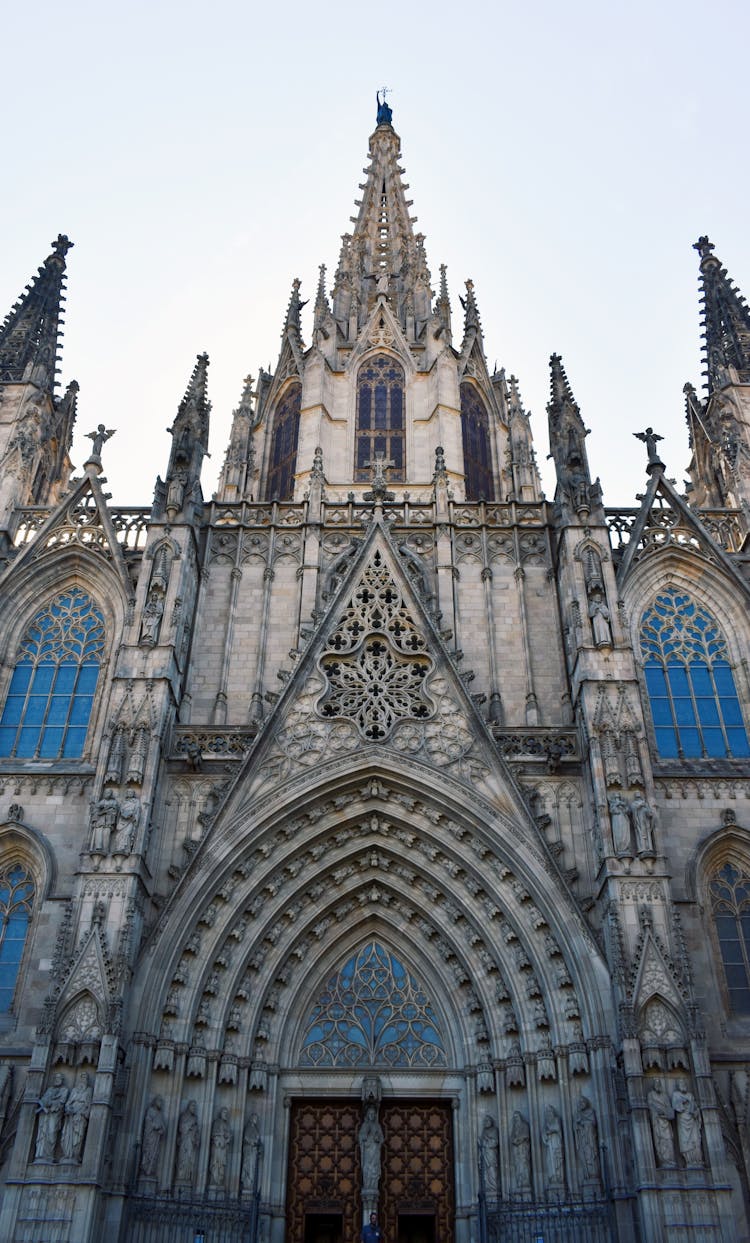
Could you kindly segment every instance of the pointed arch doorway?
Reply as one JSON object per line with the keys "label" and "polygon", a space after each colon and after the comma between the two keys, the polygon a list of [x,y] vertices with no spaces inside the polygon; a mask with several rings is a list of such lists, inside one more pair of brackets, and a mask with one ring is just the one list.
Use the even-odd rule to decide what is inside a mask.
{"label": "pointed arch doorway", "polygon": [[[358,1139],[362,1118],[361,1100],[301,1099],[292,1101],[287,1186],[286,1243],[358,1243],[366,1209],[362,1196],[362,1175]],[[384,1136],[378,1209],[385,1240],[397,1243],[453,1243],[455,1210],[453,1136],[453,1103],[449,1100],[398,1097],[381,1102],[380,1121]]]}
{"label": "pointed arch doorway", "polygon": [[[310,1094],[292,1100],[288,1151],[286,1233],[287,1243],[358,1243],[363,1221],[375,1206],[388,1243],[453,1243],[455,1207],[453,1121],[453,1098],[444,1096],[448,1057],[441,1024],[427,992],[398,954],[374,938],[361,945],[325,982],[308,1011],[301,1032],[298,1067],[310,1084]],[[375,1173],[367,1176],[368,1158],[361,1132],[366,1113],[377,1121]],[[380,1074],[386,1082],[382,1100]]]}

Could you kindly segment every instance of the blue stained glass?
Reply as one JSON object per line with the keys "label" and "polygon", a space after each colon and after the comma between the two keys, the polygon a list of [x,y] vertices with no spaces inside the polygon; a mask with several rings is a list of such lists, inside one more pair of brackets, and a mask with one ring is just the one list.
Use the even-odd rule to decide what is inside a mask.
{"label": "blue stained glass", "polygon": [[424,992],[399,960],[379,943],[371,942],[345,963],[341,970],[332,976],[319,996],[308,1019],[302,1045],[301,1065],[327,1067],[393,1067],[446,1066],[446,1056],[436,1017]]}
{"label": "blue stained glass", "polygon": [[[44,758],[77,757],[83,753],[86,730],[78,731],[67,741],[69,725],[88,726],[104,645],[104,627],[102,614],[80,588],[72,588],[57,596],[34,617],[23,639],[0,722],[0,754],[32,758],[37,755]],[[74,695],[77,682],[88,694]]]}
{"label": "blue stained glass", "polygon": [[731,667],[728,662],[726,643],[715,620],[705,608],[695,603],[688,594],[671,588],[658,596],[644,615],[640,635],[641,654],[659,754],[670,759],[681,753],[688,757],[746,757],[749,746]]}
{"label": "blue stained glass", "polygon": [[284,392],[275,408],[273,416],[269,467],[265,491],[266,499],[283,501],[292,499],[294,485],[301,404],[301,384],[293,383]]}
{"label": "blue stained glass", "polygon": [[359,425],[362,430],[370,430],[371,402],[371,390],[369,385],[363,385],[360,390],[359,397]]}
{"label": "blue stained glass", "polygon": [[380,430],[385,429],[386,425],[387,405],[387,387],[383,384],[378,384],[375,388],[375,414],[374,425],[376,429]]}
{"label": "blue stained glass", "polygon": [[395,482],[404,479],[404,388],[405,378],[403,370],[394,360],[384,355],[378,355],[360,368],[357,378],[357,398],[355,456],[355,478],[358,482],[371,480],[372,462],[381,454],[385,463],[394,463],[388,467],[387,481]]}
{"label": "blue stained glass", "polygon": [[26,939],[34,894],[33,882],[27,871],[16,865],[0,875],[0,1012],[8,1012],[11,1008]]}
{"label": "blue stained glass", "polygon": [[487,407],[476,386],[466,380],[460,386],[461,420],[466,498],[475,501],[481,499],[494,500],[494,487],[491,468],[491,457],[489,444],[490,428]]}

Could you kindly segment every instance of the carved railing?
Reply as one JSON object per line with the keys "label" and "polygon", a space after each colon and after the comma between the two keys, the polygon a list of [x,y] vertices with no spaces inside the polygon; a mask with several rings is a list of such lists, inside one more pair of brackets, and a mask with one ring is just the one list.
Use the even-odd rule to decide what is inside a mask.
{"label": "carved railing", "polygon": [[[93,498],[87,496],[78,504],[71,506],[64,521],[55,530],[55,535],[48,540],[48,545],[73,542],[92,543],[100,542],[102,529],[95,521],[96,514]],[[108,510],[119,544],[127,551],[141,550],[146,546],[150,508],[129,508],[113,507]],[[13,543],[16,549],[20,549],[34,539],[51,514],[50,507],[25,507],[20,510],[20,519]]]}
{"label": "carved railing", "polygon": [[562,761],[579,760],[577,735],[574,729],[559,729],[540,727],[530,727],[526,729],[511,729],[494,726],[492,730],[498,750],[503,757],[514,762],[527,760],[544,761],[548,764],[551,770]]}
{"label": "carved railing", "polygon": [[241,759],[253,747],[258,727],[252,726],[237,728],[209,728],[185,726],[180,726],[175,729],[172,739],[170,758],[187,760],[194,768],[198,768],[202,760]]}
{"label": "carved railing", "polygon": [[[680,514],[669,506],[655,503],[641,538],[643,552],[670,544],[695,547],[698,543],[695,531],[685,523]],[[742,511],[733,509],[696,510],[696,515],[714,540],[728,553],[740,552],[747,533],[746,523]],[[628,544],[640,510],[633,508],[616,508],[605,511],[614,551],[623,551]]]}

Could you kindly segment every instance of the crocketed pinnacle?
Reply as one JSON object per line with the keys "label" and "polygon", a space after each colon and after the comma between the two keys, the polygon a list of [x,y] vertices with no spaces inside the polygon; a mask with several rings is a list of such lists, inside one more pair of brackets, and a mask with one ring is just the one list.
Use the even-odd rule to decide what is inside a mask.
{"label": "crocketed pinnacle", "polygon": [[301,339],[301,310],[308,303],[300,299],[299,291],[301,286],[301,282],[299,278],[295,278],[292,284],[292,288],[288,305],[284,329],[282,336],[286,336],[290,329],[296,334],[297,339]]}
{"label": "crocketed pinnacle", "polygon": [[473,281],[469,279],[465,282],[466,292],[466,298],[460,298],[461,303],[464,310],[464,340],[472,332],[476,335],[481,337],[482,333],[480,317],[475,295]]}
{"label": "crocketed pinnacle", "polygon": [[547,407],[551,456],[554,460],[559,487],[579,513],[590,509],[590,478],[585,439],[588,433],[571,389],[560,355],[552,354],[550,360],[551,397]]}
{"label": "crocketed pinnacle", "polygon": [[13,307],[0,328],[0,382],[18,383],[28,381],[51,391],[54,387],[62,330],[66,257],[67,251],[74,245],[62,233],[52,245],[52,252],[38,270],[37,274]]}
{"label": "crocketed pinnacle", "polygon": [[314,325],[316,329],[320,329],[325,319],[330,313],[330,309],[326,292],[326,265],[322,263],[319,267],[319,277],[314,308]]}
{"label": "crocketed pinnacle", "polygon": [[700,271],[702,283],[702,320],[706,366],[705,372],[709,394],[731,382],[750,383],[750,309],[742,296],[713,252],[714,246],[704,235],[694,245],[700,256]]}
{"label": "crocketed pinnacle", "polygon": [[188,415],[197,415],[201,423],[207,429],[211,406],[207,396],[207,372],[209,364],[209,357],[207,353],[198,355],[184,396],[179,406],[175,426],[178,420]]}

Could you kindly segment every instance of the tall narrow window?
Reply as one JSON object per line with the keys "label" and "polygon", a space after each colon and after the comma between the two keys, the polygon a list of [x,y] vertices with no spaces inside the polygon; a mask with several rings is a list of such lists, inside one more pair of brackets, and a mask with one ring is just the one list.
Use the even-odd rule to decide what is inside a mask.
{"label": "tall narrow window", "polygon": [[368,463],[373,463],[378,455],[382,455],[385,464],[392,463],[386,478],[394,483],[406,479],[405,470],[404,392],[405,380],[403,368],[388,356],[375,356],[363,364],[357,376],[357,402],[355,472],[355,481],[368,481],[371,477],[371,469]]}
{"label": "tall narrow window", "polygon": [[274,412],[270,454],[266,490],[266,499],[285,501],[293,499],[301,403],[301,384],[292,384],[285,392],[278,403]]}
{"label": "tall narrow window", "polygon": [[0,1013],[8,1013],[11,1009],[33,904],[34,886],[32,878],[19,863],[0,871]]}
{"label": "tall narrow window", "polygon": [[460,386],[461,419],[466,496],[467,500],[494,500],[494,492],[490,443],[489,420],[488,412],[484,402],[473,384],[464,381]]}
{"label": "tall narrow window", "polygon": [[748,757],[750,750],[725,641],[716,621],[706,608],[695,603],[688,593],[670,589],[659,594],[642,619],[640,643],[657,747],[660,756],[667,758]]}
{"label": "tall narrow window", "polygon": [[731,863],[727,863],[712,877],[709,887],[712,909],[732,1012],[742,1014],[750,1014],[750,874],[741,871]]}
{"label": "tall narrow window", "polygon": [[21,643],[0,723],[0,756],[51,759],[80,757],[83,753],[104,647],[105,632],[103,616],[88,595],[77,586],[61,593],[36,614]]}

